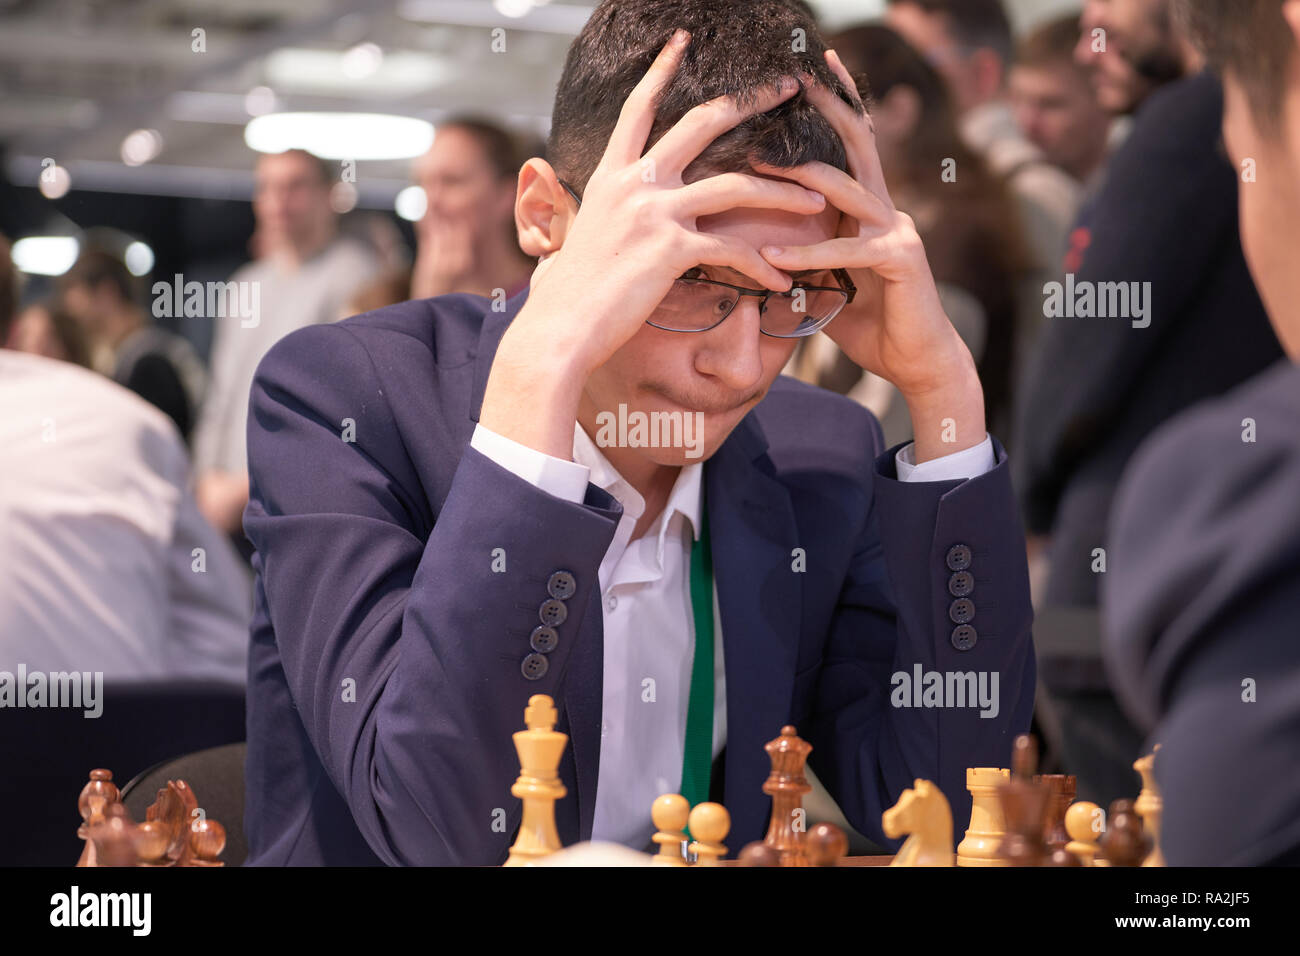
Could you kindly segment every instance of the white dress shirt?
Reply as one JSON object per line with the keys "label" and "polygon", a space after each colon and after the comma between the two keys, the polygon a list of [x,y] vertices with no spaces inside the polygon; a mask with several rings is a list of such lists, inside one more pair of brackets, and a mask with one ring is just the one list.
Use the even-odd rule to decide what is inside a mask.
{"label": "white dress shirt", "polygon": [[0,348],[0,671],[14,672],[21,663],[32,671],[101,671],[109,680],[190,677],[245,683],[252,594],[249,580],[229,543],[202,518],[187,487],[189,467],[184,445],[168,417],[129,391],[99,375],[68,363]]}
{"label": "white dress shirt", "polygon": [[[616,471],[582,428],[575,424],[573,462],[555,458],[479,426],[472,435],[471,446],[506,469],[556,497],[575,503],[583,501],[589,481],[622,503],[624,513],[599,569],[604,637],[601,748],[592,839],[617,842],[638,850],[646,848],[654,832],[649,809],[659,795],[679,791],[685,752],[685,736],[695,635],[689,588],[689,549],[699,534],[703,462],[682,466],[662,513],[639,539],[630,538],[646,507],[643,497]],[[988,436],[980,445],[916,466],[912,444],[896,454],[897,474],[902,481],[931,481],[974,477],[989,471],[996,462]],[[715,615],[713,757],[717,757],[726,743],[726,694],[722,634],[715,587]]]}

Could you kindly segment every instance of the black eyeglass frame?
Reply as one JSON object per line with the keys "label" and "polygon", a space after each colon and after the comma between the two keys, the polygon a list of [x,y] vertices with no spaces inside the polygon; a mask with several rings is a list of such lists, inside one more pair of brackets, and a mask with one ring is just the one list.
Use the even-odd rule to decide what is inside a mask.
{"label": "black eyeglass frame", "polygon": [[[645,321],[653,327],[666,331],[686,333],[706,332],[715,328],[727,319],[744,296],[760,297],[760,316],[766,312],[768,300],[774,296],[791,296],[798,288],[808,292],[834,292],[845,296],[845,301],[827,317],[793,335],[780,335],[760,328],[761,333],[770,337],[782,339],[796,339],[810,336],[821,330],[841,312],[844,307],[853,302],[857,290],[847,271],[841,267],[830,271],[842,285],[838,287],[818,286],[801,284],[797,279],[789,292],[776,292],[772,290],[754,290],[713,279],[680,277],[675,281],[720,286],[739,293],[734,303],[716,322],[704,328],[694,329],[676,329],[660,325],[649,319]],[[580,207],[582,199],[573,188],[560,178],[559,183]]]}

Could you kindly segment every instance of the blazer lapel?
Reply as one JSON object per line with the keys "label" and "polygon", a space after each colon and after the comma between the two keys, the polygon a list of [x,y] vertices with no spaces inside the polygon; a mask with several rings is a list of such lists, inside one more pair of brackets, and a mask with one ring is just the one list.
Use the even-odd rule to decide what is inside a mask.
{"label": "blazer lapel", "polygon": [[733,834],[763,834],[768,804],[760,789],[770,771],[770,760],[761,745],[778,736],[789,715],[800,634],[801,590],[798,575],[791,570],[792,550],[799,543],[794,512],[788,491],[775,477],[762,430],[752,412],[740,424],[705,467],[706,492],[723,640],[726,681],[727,742],[725,760],[725,804],[731,813]]}

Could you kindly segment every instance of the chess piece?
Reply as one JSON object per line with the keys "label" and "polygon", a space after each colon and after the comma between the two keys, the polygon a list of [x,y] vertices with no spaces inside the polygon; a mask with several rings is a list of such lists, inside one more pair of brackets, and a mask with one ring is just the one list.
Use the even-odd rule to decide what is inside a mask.
{"label": "chess piece", "polygon": [[1003,768],[967,768],[967,788],[972,796],[972,809],[970,823],[964,838],[957,849],[957,866],[1006,866],[1005,862],[998,855],[998,849],[1005,834],[1005,823],[997,791],[1010,777],[1010,770]]}
{"label": "chess piece", "polygon": [[89,841],[95,845],[95,867],[133,867],[137,860],[135,845],[135,825],[124,806],[119,801],[105,805],[103,816],[89,827]]}
{"label": "chess piece", "polygon": [[555,802],[567,793],[558,776],[558,765],[568,739],[567,735],[553,731],[558,715],[550,696],[539,694],[531,696],[525,712],[526,730],[512,734],[521,765],[521,773],[510,793],[523,801],[523,816],[517,837],[505,866],[526,866],[561,848],[555,821]]}
{"label": "chess piece", "polygon": [[765,745],[771,761],[771,773],[761,789],[773,798],[773,806],[769,826],[764,842],[779,853],[782,866],[808,866],[804,851],[804,811],[802,807],[803,795],[811,790],[803,771],[812,746],[798,737],[793,726],[787,725],[782,728],[780,736]]}
{"label": "chess piece", "polygon": [[913,787],[904,791],[896,804],[881,816],[885,836],[895,839],[905,834],[912,834],[894,857],[889,866],[912,867],[929,866],[950,867],[955,865],[955,855],[953,851],[953,828],[951,812],[947,799],[936,785],[929,781],[917,778]]}
{"label": "chess piece", "polygon": [[1163,803],[1161,794],[1154,778],[1154,766],[1155,752],[1160,749],[1157,744],[1152,753],[1138,759],[1132,766],[1142,777],[1142,788],[1135,803],[1135,810],[1141,819],[1145,830],[1152,843],[1152,849],[1142,863],[1142,867],[1164,867],[1165,863],[1159,842]]}
{"label": "chess piece", "polygon": [[738,865],[745,867],[781,867],[781,857],[779,852],[764,842],[760,841],[753,841],[744,847],[738,857]]}
{"label": "chess piece", "polygon": [[97,866],[94,842],[89,839],[89,830],[92,825],[103,820],[106,806],[120,800],[119,790],[112,780],[112,772],[106,769],[95,769],[90,772],[89,780],[80,793],[78,800],[78,809],[82,819],[77,831],[78,837],[86,842],[76,867],[92,867]]}
{"label": "chess piece", "polygon": [[805,839],[805,854],[811,866],[818,867],[835,867],[848,851],[848,838],[842,829],[831,823],[824,822],[814,825],[808,832]]}
{"label": "chess piece", "polygon": [[188,844],[192,860],[191,866],[220,867],[226,865],[219,858],[220,853],[224,850],[226,842],[226,831],[220,823],[206,818],[196,819],[189,825]]}
{"label": "chess piece", "polygon": [[1098,850],[1097,844],[1101,834],[1099,823],[1101,818],[1101,808],[1096,804],[1089,801],[1077,801],[1068,808],[1065,815],[1065,827],[1071,839],[1066,845],[1065,849],[1075,855],[1084,866],[1094,865]]}
{"label": "chess piece", "polygon": [[1125,799],[1112,802],[1106,832],[1100,841],[1102,857],[1107,865],[1117,867],[1138,867],[1145,858],[1151,845],[1143,832],[1141,821],[1134,809],[1134,801]]}
{"label": "chess piece", "polygon": [[730,819],[728,811],[720,803],[704,802],[689,810],[688,825],[691,833],[695,838],[689,845],[688,850],[698,866],[717,866],[719,859],[726,855],[727,849],[723,842],[730,828]]}
{"label": "chess piece", "polygon": [[1065,846],[1070,839],[1064,821],[1066,811],[1074,800],[1078,781],[1073,775],[1055,774],[1046,774],[1034,776],[1035,782],[1046,784],[1051,792],[1048,807],[1048,813],[1044,831],[1044,840],[1049,850]]}
{"label": "chess piece", "polygon": [[1019,735],[1013,743],[1011,778],[999,787],[999,798],[1003,811],[1007,831],[997,853],[1009,866],[1040,866],[1046,861],[1048,853],[1043,837],[1051,792],[1047,784],[1033,780],[1037,762],[1037,745],[1030,735]]}
{"label": "chess piece", "polygon": [[652,806],[651,817],[657,831],[653,837],[653,842],[659,844],[659,854],[654,856],[651,863],[657,866],[687,866],[682,854],[682,845],[687,839],[684,830],[688,822],[689,804],[685,797],[678,794],[664,794],[657,798]]}
{"label": "chess piece", "polygon": [[1081,860],[1063,846],[1051,847],[1048,857],[1043,865],[1047,867],[1083,867]]}

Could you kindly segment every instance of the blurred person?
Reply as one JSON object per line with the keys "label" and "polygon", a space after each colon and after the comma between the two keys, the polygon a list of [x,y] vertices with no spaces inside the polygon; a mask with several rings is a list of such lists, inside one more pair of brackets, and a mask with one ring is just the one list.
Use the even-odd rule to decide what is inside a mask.
{"label": "blurred person", "polygon": [[[914,218],[949,317],[974,356],[984,389],[986,414],[996,428],[1009,414],[1016,318],[1016,283],[1027,267],[1015,205],[1004,183],[989,172],[982,159],[961,140],[947,86],[937,72],[893,30],[881,25],[864,25],[827,39],[857,80],[862,97],[872,96],[872,120],[885,180],[897,205]],[[908,412],[893,386],[855,365],[823,335],[803,341],[792,360],[790,371],[801,379],[850,395],[880,417],[888,444],[911,439]],[[956,179],[946,182],[938,173],[947,159],[955,160]]]}
{"label": "blurred person", "polygon": [[0,347],[6,347],[16,351],[39,355],[85,367],[90,367],[90,354],[84,333],[74,318],[56,304],[48,302],[34,302],[17,314],[11,325],[7,341],[0,340]]}
{"label": "blurred person", "polygon": [[[1202,57],[1178,34],[1152,39],[1152,24],[1174,31],[1167,0],[1111,0],[1102,11],[1110,56],[1122,55],[1136,62],[1160,62],[1165,53],[1141,53],[1145,47],[1179,51],[1184,78],[1162,85],[1139,105],[1131,133],[1110,161],[1102,191],[1080,217],[1078,258],[1055,291],[1043,288],[1044,332],[1019,398],[1018,487],[1024,509],[1032,564],[1046,564],[1045,580],[1037,593],[1036,645],[1041,656],[1044,697],[1060,728],[1060,747],[1070,772],[1077,775],[1080,796],[1100,802],[1131,794],[1142,735],[1119,706],[1102,663],[1098,594],[1100,582],[1114,571],[1107,564],[1111,541],[1107,531],[1117,482],[1136,448],[1163,422],[1198,401],[1224,393],[1277,361],[1282,355],[1247,268],[1238,231],[1238,170],[1225,158],[1222,142],[1223,99],[1219,81],[1202,69]],[[1098,304],[1107,290],[1116,309],[1102,318],[1072,305],[1089,292]],[[1066,288],[1075,290],[1069,310],[1060,308]]]}
{"label": "blurred person", "polygon": [[417,254],[411,281],[411,297],[419,299],[455,292],[491,296],[500,288],[508,299],[526,286],[534,264],[520,249],[516,233],[514,213],[516,177],[527,156],[519,137],[487,120],[463,115],[439,124],[432,147],[415,164],[415,179],[426,195],[427,209],[417,225]]}
{"label": "blurred person", "polygon": [[1054,274],[1066,245],[1067,234],[1077,211],[1081,190],[1074,180],[1048,161],[1041,150],[1027,139],[1017,125],[1007,94],[1007,80],[1013,57],[1013,36],[1002,0],[887,0],[886,20],[946,78],[957,110],[962,134],[968,144],[981,154],[994,172],[1008,179],[1018,202],[1027,245],[1042,275]]}
{"label": "blurred person", "polygon": [[138,303],[137,283],[120,258],[103,249],[86,248],[60,282],[60,302],[83,329],[90,350],[91,366],[159,408],[173,420],[182,437],[188,441],[206,385],[206,373],[192,346],[180,336],[156,326]]}
{"label": "blurred person", "polygon": [[1300,865],[1300,775],[1296,774],[1300,721],[1300,650],[1293,616],[1300,592],[1300,275],[1293,265],[1300,206],[1300,5],[1296,0],[1229,0],[1177,5],[1224,82],[1223,135],[1234,166],[1257,165],[1259,176],[1239,187],[1240,227],[1245,256],[1287,358],[1219,398],[1202,403],[1165,424],[1144,444],[1123,476],[1112,519],[1113,571],[1103,583],[1106,663],[1121,698],[1153,744],[1160,743],[1153,769],[1163,795],[1162,850],[1169,865]]}
{"label": "blurred person", "polygon": [[1054,19],[1035,28],[1018,44],[1009,82],[1010,97],[1018,124],[1028,139],[1041,150],[1048,161],[1062,169],[1088,190],[1099,175],[1108,151],[1108,138],[1112,117],[1099,103],[1090,81],[1090,73],[1076,62],[1073,55],[1081,35],[1079,16],[1069,15]]}
{"label": "blurred person", "polygon": [[[0,366],[0,567],[0,669],[14,674],[22,664],[29,672],[101,671],[106,679],[207,678],[242,684],[246,682],[250,585],[228,543],[203,520],[188,489],[188,456],[174,426],[164,414],[124,388],[87,369],[42,356],[1,349]],[[14,310],[13,277],[6,242],[0,237],[0,341],[9,341]]]}
{"label": "blurred person", "polygon": [[375,255],[361,243],[337,236],[337,217],[329,201],[334,176],[330,165],[302,149],[282,153],[262,155],[257,162],[253,209],[256,221],[253,244],[257,258],[235,272],[230,280],[242,300],[257,303],[257,315],[208,316],[216,324],[208,393],[201,410],[194,437],[197,499],[205,516],[248,554],[240,520],[248,498],[246,435],[249,390],[257,363],[276,341],[300,327],[336,321],[348,296],[376,272]]}
{"label": "blurred person", "polygon": [[1075,61],[1089,71],[1090,81],[1100,107],[1115,115],[1131,115],[1154,91],[1184,75],[1184,51],[1174,30],[1169,14],[1168,0],[1085,0],[1080,17],[1080,31],[1074,51]]}

